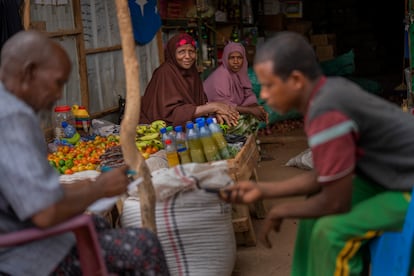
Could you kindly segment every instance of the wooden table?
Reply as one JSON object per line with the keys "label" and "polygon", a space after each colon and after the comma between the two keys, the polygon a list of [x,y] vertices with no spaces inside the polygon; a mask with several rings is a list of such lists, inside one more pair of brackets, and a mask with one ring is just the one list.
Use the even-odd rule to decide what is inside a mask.
{"label": "wooden table", "polygon": [[[257,170],[257,166],[260,159],[259,149],[256,143],[256,135],[249,135],[245,143],[245,144],[235,158],[228,160],[229,173],[234,181],[248,180],[250,179],[258,181]],[[265,218],[265,209],[261,200],[251,206],[245,205],[233,205],[233,211],[232,215],[233,219],[233,225],[236,237],[237,245],[256,246],[256,238],[251,219],[250,210],[258,218]]]}

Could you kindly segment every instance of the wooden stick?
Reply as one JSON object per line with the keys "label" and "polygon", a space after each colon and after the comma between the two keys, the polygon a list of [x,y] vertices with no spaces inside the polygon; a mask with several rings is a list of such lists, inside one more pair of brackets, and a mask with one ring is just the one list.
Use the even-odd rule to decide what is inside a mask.
{"label": "wooden stick", "polygon": [[135,144],[136,130],[139,120],[140,108],[141,104],[140,97],[139,68],[135,50],[135,42],[133,36],[132,26],[128,4],[127,0],[115,0],[117,11],[118,22],[120,33],[125,70],[126,84],[126,101],[125,114],[121,124],[121,130],[120,137],[122,150],[125,162],[139,173],[136,177],[143,176],[143,182],[139,186],[139,193],[142,222],[142,226],[156,233],[155,214],[155,194],[151,180],[151,174],[147,165],[143,157],[139,152]]}
{"label": "wooden stick", "polygon": [[23,16],[23,26],[25,30],[29,30],[31,17],[30,14],[30,0],[26,0],[24,1]]}
{"label": "wooden stick", "polygon": [[87,54],[95,54],[104,52],[108,52],[120,50],[122,49],[122,46],[120,45],[115,45],[113,46],[102,47],[96,48],[86,49],[85,52]]}

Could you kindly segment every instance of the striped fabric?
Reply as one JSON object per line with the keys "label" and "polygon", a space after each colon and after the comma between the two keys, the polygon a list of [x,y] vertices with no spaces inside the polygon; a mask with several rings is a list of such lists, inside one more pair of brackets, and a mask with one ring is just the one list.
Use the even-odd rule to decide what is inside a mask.
{"label": "striped fabric", "polygon": [[[183,193],[179,193],[165,201],[156,203],[156,220],[158,233],[158,237],[161,242],[168,264],[171,275],[177,275],[181,276],[194,275],[212,276],[221,275],[231,275],[236,258],[236,252],[234,234],[231,219],[231,206],[220,201],[216,195],[209,194],[201,190],[196,190]],[[140,227],[141,221],[139,199],[135,197],[129,197],[124,203],[123,212],[121,216],[121,222],[123,226],[134,227]]]}

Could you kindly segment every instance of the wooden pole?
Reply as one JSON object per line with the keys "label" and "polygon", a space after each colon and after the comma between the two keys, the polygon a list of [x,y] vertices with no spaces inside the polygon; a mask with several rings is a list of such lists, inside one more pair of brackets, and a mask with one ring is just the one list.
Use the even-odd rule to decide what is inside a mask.
{"label": "wooden pole", "polygon": [[151,180],[151,174],[147,165],[143,157],[139,152],[135,144],[136,130],[139,120],[141,102],[140,97],[139,66],[135,51],[135,42],[133,36],[132,24],[127,0],[115,0],[117,11],[118,24],[119,26],[125,71],[126,85],[126,104],[124,117],[121,124],[121,130],[120,137],[122,150],[125,161],[131,168],[136,170],[140,174],[134,177],[143,176],[143,182],[139,187],[139,193],[142,222],[142,226],[156,233],[155,214],[155,195]]}
{"label": "wooden pole", "polygon": [[24,1],[23,12],[23,26],[25,30],[29,30],[31,17],[30,16],[30,0],[26,0]]}

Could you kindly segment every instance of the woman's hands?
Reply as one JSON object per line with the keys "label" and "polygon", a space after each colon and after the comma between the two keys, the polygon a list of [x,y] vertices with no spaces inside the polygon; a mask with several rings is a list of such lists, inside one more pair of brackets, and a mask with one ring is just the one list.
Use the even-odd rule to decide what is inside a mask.
{"label": "woman's hands", "polygon": [[256,118],[260,121],[266,122],[267,125],[268,121],[268,114],[262,106],[255,104],[254,105],[246,106],[237,106],[237,109],[239,113],[244,114],[250,114]]}
{"label": "woman's hands", "polygon": [[223,124],[221,123],[226,123],[230,126],[235,126],[238,124],[238,120],[240,115],[239,113],[234,106],[219,102],[210,102],[206,104],[209,108],[211,111],[211,113],[215,113],[218,123]]}
{"label": "woman's hands", "polygon": [[258,105],[256,106],[249,107],[250,111],[250,113],[260,121],[266,122],[267,125],[268,121],[268,114],[263,107],[263,106]]}

